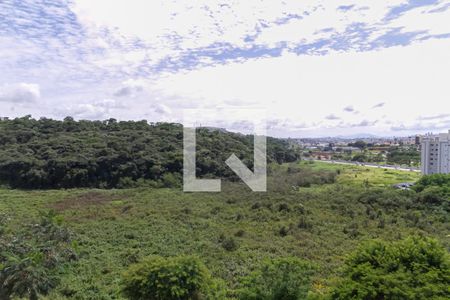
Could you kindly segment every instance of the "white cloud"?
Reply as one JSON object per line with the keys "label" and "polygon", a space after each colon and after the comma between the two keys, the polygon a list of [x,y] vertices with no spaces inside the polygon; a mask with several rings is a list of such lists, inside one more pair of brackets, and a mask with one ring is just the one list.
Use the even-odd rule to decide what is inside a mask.
{"label": "white cloud", "polygon": [[382,103],[378,103],[376,104],[372,107],[373,109],[380,108],[384,107],[386,103],[384,102],[380,102]]}
{"label": "white cloud", "polygon": [[157,104],[154,110],[157,114],[164,115],[168,115],[172,114],[172,110],[167,106],[163,104]]}
{"label": "white cloud", "polygon": [[114,96],[119,97],[136,97],[136,96],[144,91],[146,84],[144,80],[140,79],[128,79],[122,83],[122,85],[119,89],[115,91]]}
{"label": "white cloud", "polygon": [[354,112],[355,110],[353,106],[351,105],[344,107],[344,109],[342,109],[346,112]]}
{"label": "white cloud", "polygon": [[257,0],[237,1],[226,3],[219,1],[200,1],[178,2],[172,1],[118,0],[114,1],[102,0],[93,1],[87,0],[75,0],[73,9],[83,22],[92,26],[105,26],[111,28],[117,28],[120,33],[129,36],[137,36],[149,42],[163,46],[163,43],[170,42],[161,38],[172,35],[176,35],[183,38],[181,48],[195,48],[207,46],[220,41],[227,41],[236,45],[241,45],[245,36],[255,32],[255,26],[263,22],[272,22],[288,13],[297,13],[302,14],[310,5],[312,1],[305,5],[299,3],[295,1],[290,1],[283,3],[276,1],[261,1]]}
{"label": "white cloud", "polygon": [[[428,31],[428,33],[433,35],[446,34],[450,33],[450,9],[446,9],[432,13],[429,12],[436,9],[436,5],[431,7],[419,7],[406,12],[401,16],[390,23],[391,27],[402,27],[405,29],[402,31],[420,31],[424,30]],[[440,1],[441,4],[437,7],[441,7],[445,4],[449,5],[450,1],[444,0],[446,1]]]}
{"label": "white cloud", "polygon": [[321,38],[328,38],[337,33],[344,33],[350,24],[363,23],[370,27],[380,22],[393,6],[400,4],[404,0],[397,0],[388,2],[360,1],[347,1],[344,4],[353,7],[348,10],[339,10],[338,7],[343,5],[342,1],[308,1],[311,7],[314,3],[317,5],[315,9],[309,11],[299,19],[291,19],[288,23],[273,26],[263,31],[261,35],[258,37],[257,42],[270,45],[275,45],[280,42],[286,41],[293,46],[299,43],[310,43]]}
{"label": "white cloud", "polygon": [[446,119],[450,121],[450,115],[449,113],[445,113],[443,114],[433,115],[425,116],[421,116],[417,119],[420,120],[435,120]]}
{"label": "white cloud", "polygon": [[[450,111],[449,91],[447,81],[450,76],[450,61],[447,54],[450,50],[450,40],[431,40],[424,43],[403,47],[394,47],[374,52],[335,53],[325,56],[299,56],[287,53],[280,57],[249,60],[243,63],[233,63],[171,75],[155,81],[154,86],[159,90],[182,100],[184,96],[205,101],[211,106],[220,106],[230,99],[234,99],[234,103],[242,102],[244,107],[268,108],[271,117],[277,119],[288,118],[294,120],[298,124],[314,124],[317,132],[329,130],[321,129],[331,125],[325,122],[324,115],[340,112],[351,103],[353,107],[358,107],[359,114],[345,114],[345,126],[350,127],[354,124],[369,127],[375,125],[371,130],[386,133],[390,131],[389,121],[395,127],[401,119],[403,124],[416,123],[419,116],[439,114],[443,111]],[[385,106],[381,107],[379,99],[388,99]],[[286,127],[285,131],[295,135],[290,128]],[[378,105],[378,110],[372,109]]]}
{"label": "white cloud", "polygon": [[126,106],[119,102],[113,99],[104,99],[99,101],[94,101],[90,103],[69,104],[55,109],[55,114],[61,118],[67,116],[72,116],[78,119],[103,119],[110,118],[112,113],[116,110],[126,109]]}
{"label": "white cloud", "polygon": [[[105,27],[117,33],[117,36],[138,37],[146,41],[155,48],[150,51],[138,51],[128,53],[132,58],[141,60],[145,57],[150,60],[157,60],[164,57],[180,55],[175,49],[193,49],[206,47],[218,43],[227,43],[236,47],[247,48],[251,46],[244,41],[247,36],[256,36],[254,44],[269,46],[275,46],[284,41],[291,47],[302,43],[311,43],[322,38],[332,38],[335,33],[344,34],[351,24],[361,24],[371,29],[369,40],[373,40],[387,32],[392,28],[402,28],[403,32],[430,30],[431,34],[449,33],[448,21],[450,10],[440,10],[434,13],[424,14],[423,12],[435,11],[439,5],[413,8],[393,20],[386,21],[385,18],[392,8],[408,4],[406,0],[379,1],[367,0],[349,0],[344,3],[337,0],[319,1],[307,0],[267,1],[253,0],[224,2],[216,1],[177,2],[173,1],[119,0],[114,1],[104,0],[75,0],[71,8],[86,26],[95,30]],[[116,54],[104,62],[119,62],[119,56],[124,60],[125,56]],[[352,9],[347,10],[339,9],[344,4]],[[441,7],[449,1],[441,1]],[[347,34],[347,38],[353,38]]]}
{"label": "white cloud", "polygon": [[[448,55],[450,48],[449,39],[408,42],[426,37],[428,33],[405,38],[408,46],[385,49],[386,44],[395,44],[395,34],[426,30],[431,34],[449,34],[449,0],[407,10],[388,20],[384,18],[393,8],[408,4],[407,0],[380,1],[366,0],[273,1],[269,0],[222,1],[108,0],[72,0],[70,5],[81,28],[66,20],[68,11],[63,7],[43,7],[38,2],[28,1],[25,9],[16,9],[18,16],[7,20],[10,31],[0,37],[0,82],[33,82],[38,84],[20,84],[0,86],[0,104],[3,111],[14,108],[17,114],[37,111],[46,117],[56,106],[55,116],[74,115],[79,118],[100,118],[174,120],[180,117],[180,111],[185,108],[212,108],[221,107],[266,108],[274,130],[283,135],[300,135],[310,132],[330,134],[335,130],[377,130],[382,133],[436,125],[438,120],[420,116],[437,116],[449,110],[447,82],[450,70]],[[34,13],[40,10],[50,12],[58,26],[56,31],[41,27]],[[313,55],[296,55],[294,47],[322,40],[318,48],[330,51],[303,51]],[[284,48],[281,57],[267,57],[267,46]],[[40,97],[40,86],[45,93],[45,98],[33,105]],[[373,41],[383,36],[377,47],[371,48]],[[351,113],[343,113],[343,107],[353,106]],[[11,2],[0,6],[15,9]],[[356,24],[354,31],[348,32],[349,26]],[[358,50],[376,49],[376,51],[359,52]],[[384,36],[396,28],[392,36]],[[350,9],[338,9],[343,4]],[[99,101],[89,99],[110,99]]]}
{"label": "white cloud", "polygon": [[325,118],[328,120],[340,120],[341,118],[333,114],[329,114],[331,115],[327,115]]}
{"label": "white cloud", "polygon": [[0,102],[24,103],[32,103],[37,101],[41,96],[40,92],[40,88],[38,84],[26,83],[21,83],[17,84],[7,84],[0,87]]}

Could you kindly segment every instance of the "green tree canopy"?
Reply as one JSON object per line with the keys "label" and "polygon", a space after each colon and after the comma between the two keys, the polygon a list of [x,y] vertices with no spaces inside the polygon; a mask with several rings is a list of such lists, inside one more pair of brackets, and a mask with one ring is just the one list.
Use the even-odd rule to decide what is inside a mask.
{"label": "green tree canopy", "polygon": [[[147,121],[119,121],[112,119],[101,121],[76,121],[69,116],[62,121],[43,118],[37,121],[28,116],[23,118],[0,120],[0,184],[5,184],[15,188],[65,188],[84,187],[107,188],[122,188],[135,186],[138,181],[143,181],[153,186],[179,186],[183,167],[183,129],[181,124],[169,123],[147,123]],[[201,177],[222,177],[237,181],[237,176],[224,163],[233,152],[251,169],[253,161],[253,136],[205,128],[199,128],[197,132],[197,175]],[[287,140],[267,138],[267,161],[280,163],[294,161],[299,158],[298,152],[290,146]]]}

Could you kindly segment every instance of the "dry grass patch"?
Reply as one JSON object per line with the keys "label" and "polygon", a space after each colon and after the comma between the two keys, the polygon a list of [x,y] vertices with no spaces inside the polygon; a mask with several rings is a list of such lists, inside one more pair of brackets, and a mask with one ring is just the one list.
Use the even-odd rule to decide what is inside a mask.
{"label": "dry grass patch", "polygon": [[63,212],[68,210],[81,209],[93,206],[97,206],[104,205],[112,201],[117,200],[113,196],[102,192],[92,191],[93,192],[88,192],[80,195],[72,196],[67,197],[62,200],[50,204],[48,207],[58,212]]}

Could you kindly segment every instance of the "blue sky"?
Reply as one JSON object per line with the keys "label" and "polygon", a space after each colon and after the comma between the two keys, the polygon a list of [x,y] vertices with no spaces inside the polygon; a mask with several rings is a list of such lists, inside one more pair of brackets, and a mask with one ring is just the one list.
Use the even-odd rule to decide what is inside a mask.
{"label": "blue sky", "polygon": [[278,136],[342,135],[360,133],[371,133],[383,135],[402,135],[431,131],[445,131],[450,128],[450,94],[447,81],[450,73],[450,1],[427,0],[419,1],[392,0],[388,2],[360,0],[340,1],[214,1],[76,0],[65,1],[45,0],[0,0],[0,115],[12,117],[28,114],[57,118],[71,115],[79,119],[147,119],[151,121],[181,121],[182,109],[227,108],[264,109],[268,111],[269,133]]}

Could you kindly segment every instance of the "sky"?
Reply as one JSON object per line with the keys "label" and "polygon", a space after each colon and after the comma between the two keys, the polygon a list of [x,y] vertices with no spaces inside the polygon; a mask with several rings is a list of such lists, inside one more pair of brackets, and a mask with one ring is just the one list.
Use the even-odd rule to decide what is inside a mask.
{"label": "sky", "polygon": [[[183,110],[232,110],[265,111],[268,134],[281,137],[302,137],[368,134],[383,136],[401,136],[430,132],[447,132],[450,127],[450,1],[428,0],[394,0],[388,1],[362,0],[328,1],[268,0],[223,1],[125,0],[0,0],[0,117],[15,117],[27,115],[60,119],[69,116],[79,119],[107,119],[182,122]],[[239,131],[247,131],[249,122],[234,121],[229,128]]]}

